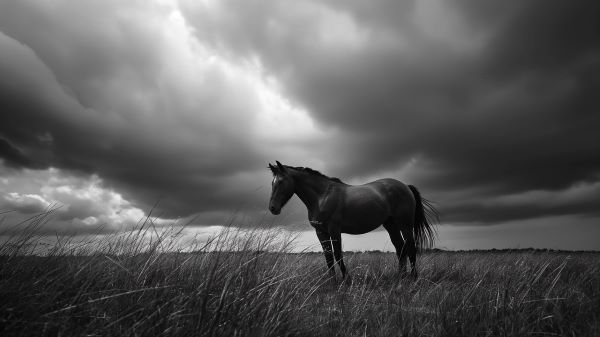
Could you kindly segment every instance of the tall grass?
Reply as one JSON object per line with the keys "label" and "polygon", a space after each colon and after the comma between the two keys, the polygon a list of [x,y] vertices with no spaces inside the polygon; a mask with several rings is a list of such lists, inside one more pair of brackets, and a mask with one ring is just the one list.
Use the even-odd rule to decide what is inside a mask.
{"label": "tall grass", "polygon": [[395,254],[389,253],[345,253],[351,277],[343,281],[328,279],[321,253],[290,254],[288,242],[275,239],[275,234],[229,230],[197,245],[191,253],[175,246],[178,231],[158,230],[148,221],[138,229],[105,238],[102,243],[62,238],[40,256],[35,248],[39,243],[34,231],[45,219],[41,217],[31,220],[30,227],[0,244],[0,335],[5,336],[386,336],[596,336],[600,335],[600,255],[596,253],[540,252],[456,252],[428,251],[418,258],[420,275],[417,280],[398,278]]}

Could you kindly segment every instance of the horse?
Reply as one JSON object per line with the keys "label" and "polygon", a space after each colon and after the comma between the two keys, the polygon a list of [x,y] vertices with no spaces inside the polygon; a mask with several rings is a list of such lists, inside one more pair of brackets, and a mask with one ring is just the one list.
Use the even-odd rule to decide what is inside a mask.
{"label": "horse", "polygon": [[411,262],[411,275],[417,278],[416,259],[417,248],[432,245],[435,239],[435,230],[432,223],[439,220],[437,211],[428,200],[423,198],[415,186],[406,184],[391,178],[381,179],[361,185],[349,185],[336,178],[329,177],[308,167],[295,167],[284,165],[277,161],[275,166],[269,163],[268,167],[273,174],[272,189],[269,204],[269,211],[276,216],[295,193],[307,208],[309,223],[315,230],[322,247],[328,269],[331,275],[335,277],[334,257],[345,279],[347,271],[342,256],[341,233],[357,235],[368,233],[382,225],[388,233],[397,255],[400,274],[406,275],[406,256]]}

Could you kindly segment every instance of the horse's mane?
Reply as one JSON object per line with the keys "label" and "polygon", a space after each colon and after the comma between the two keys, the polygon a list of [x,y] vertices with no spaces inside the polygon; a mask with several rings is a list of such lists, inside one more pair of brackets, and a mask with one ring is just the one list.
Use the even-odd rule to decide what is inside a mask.
{"label": "horse's mane", "polygon": [[338,183],[345,183],[336,177],[330,177],[325,175],[318,171],[308,167],[297,167],[287,166],[286,164],[286,167],[307,173],[325,178]]}

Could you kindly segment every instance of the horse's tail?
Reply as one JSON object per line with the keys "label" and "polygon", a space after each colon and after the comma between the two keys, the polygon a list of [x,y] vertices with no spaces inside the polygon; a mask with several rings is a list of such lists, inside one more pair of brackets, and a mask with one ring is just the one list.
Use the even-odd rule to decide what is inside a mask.
{"label": "horse's tail", "polygon": [[432,225],[435,223],[439,223],[439,213],[435,208],[430,201],[422,197],[416,187],[412,185],[408,185],[414,196],[416,203],[415,216],[415,220],[413,228],[415,239],[415,243],[418,248],[431,247],[434,243],[436,234],[435,229]]}

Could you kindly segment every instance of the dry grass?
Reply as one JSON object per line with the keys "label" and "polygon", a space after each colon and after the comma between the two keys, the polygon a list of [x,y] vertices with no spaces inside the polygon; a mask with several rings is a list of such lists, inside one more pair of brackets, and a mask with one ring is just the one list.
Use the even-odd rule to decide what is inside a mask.
{"label": "dry grass", "polygon": [[163,233],[150,240],[143,239],[148,227],[120,236],[90,250],[83,245],[69,244],[64,241],[45,256],[31,255],[37,237],[29,231],[0,246],[0,335],[7,336],[370,336],[600,336],[600,254],[593,253],[542,252],[538,251],[454,252],[432,251],[419,255],[419,280],[397,278],[395,256],[390,253],[345,253],[352,278],[342,282],[327,279],[322,256],[316,253],[290,254],[285,246],[275,246],[272,237],[249,234],[230,233],[214,239],[209,246],[194,252],[164,252],[172,249],[167,241],[176,233]]}

